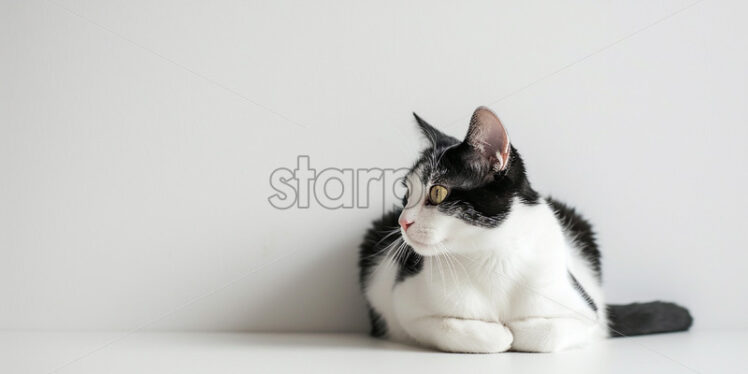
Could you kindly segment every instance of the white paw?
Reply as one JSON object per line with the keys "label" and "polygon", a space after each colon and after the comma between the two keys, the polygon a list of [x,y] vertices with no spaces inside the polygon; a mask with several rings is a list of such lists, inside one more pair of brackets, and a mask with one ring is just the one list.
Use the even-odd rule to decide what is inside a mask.
{"label": "white paw", "polygon": [[445,351],[467,353],[494,353],[507,351],[511,347],[513,338],[510,330],[505,326],[499,323],[489,322],[477,320],[453,318],[444,318],[442,322],[442,329],[444,333],[437,337],[435,344],[437,348]]}
{"label": "white paw", "polygon": [[512,346],[512,350],[527,352],[555,352],[588,344],[593,336],[589,333],[594,326],[571,319],[559,318],[532,318],[529,319],[511,322],[507,324],[513,333],[514,339]]}

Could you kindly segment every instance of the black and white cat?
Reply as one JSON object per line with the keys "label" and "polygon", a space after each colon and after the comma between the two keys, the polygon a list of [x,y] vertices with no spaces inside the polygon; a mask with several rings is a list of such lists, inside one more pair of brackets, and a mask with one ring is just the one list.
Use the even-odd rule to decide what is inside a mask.
{"label": "black and white cat", "polygon": [[453,352],[501,352],[505,351],[550,352],[586,345],[609,336],[623,336],[686,330],[691,326],[692,318],[686,309],[672,303],[656,302],[606,306],[601,286],[600,256],[590,224],[572,209],[553,199],[541,196],[530,186],[520,154],[510,143],[507,133],[496,114],[481,106],[473,114],[466,137],[462,142],[437,130],[416,115],[417,123],[430,143],[404,180],[408,191],[401,208],[387,214],[368,231],[360,253],[360,282],[369,307],[372,335]]}

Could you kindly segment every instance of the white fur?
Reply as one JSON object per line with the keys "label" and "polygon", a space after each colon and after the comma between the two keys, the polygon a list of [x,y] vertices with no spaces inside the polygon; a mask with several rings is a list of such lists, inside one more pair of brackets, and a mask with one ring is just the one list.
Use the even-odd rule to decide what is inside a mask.
{"label": "white fur", "polygon": [[[551,352],[584,345],[607,336],[607,322],[602,290],[589,264],[580,254],[572,239],[566,237],[552,210],[544,200],[535,205],[526,205],[515,199],[508,217],[496,228],[490,229],[470,225],[456,218],[439,213],[436,207],[423,204],[428,186],[422,186],[417,171],[408,178],[410,199],[401,216],[414,223],[406,231],[401,229],[402,239],[423,257],[423,270],[401,282],[396,282],[398,265],[393,263],[392,256],[385,256],[371,274],[366,292],[370,305],[386,320],[388,339],[423,345],[450,352],[502,352],[510,349],[533,352]],[[598,307],[598,313],[594,312],[570,282],[568,271],[572,273]]]}

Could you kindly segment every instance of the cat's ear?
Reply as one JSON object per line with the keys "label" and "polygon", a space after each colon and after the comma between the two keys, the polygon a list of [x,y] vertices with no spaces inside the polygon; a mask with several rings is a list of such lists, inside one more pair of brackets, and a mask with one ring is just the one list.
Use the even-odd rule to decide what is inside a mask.
{"label": "cat's ear", "polygon": [[450,140],[454,140],[455,139],[443,133],[437,129],[432,126],[420,117],[414,112],[413,114],[421,131],[429,141],[432,147],[436,148],[437,146],[442,145]]}
{"label": "cat's ear", "polygon": [[489,163],[491,169],[495,171],[500,171],[504,170],[508,167],[508,163],[510,150],[510,143],[508,134],[498,117],[488,108],[481,106],[476,109],[471,118],[468,132],[464,141],[483,162]]}

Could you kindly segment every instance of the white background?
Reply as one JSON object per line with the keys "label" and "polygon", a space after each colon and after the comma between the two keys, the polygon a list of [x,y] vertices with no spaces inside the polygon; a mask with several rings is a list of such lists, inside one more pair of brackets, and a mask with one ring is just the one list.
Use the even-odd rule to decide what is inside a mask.
{"label": "white background", "polygon": [[366,331],[363,301],[358,293],[356,259],[361,235],[382,208],[334,210],[320,208],[277,210],[269,205],[269,174],[278,167],[295,168],[297,155],[308,154],[315,169],[410,166],[422,144],[410,114],[413,110],[451,134],[462,137],[473,108],[486,104],[497,112],[526,161],[534,187],[575,205],[596,224],[604,256],[604,279],[609,301],[675,300],[691,308],[697,328],[748,327],[747,203],[748,31],[746,3],[736,0],[673,1],[463,2],[458,8],[430,1],[322,2],[0,0],[0,329],[151,329],[284,331]]}

